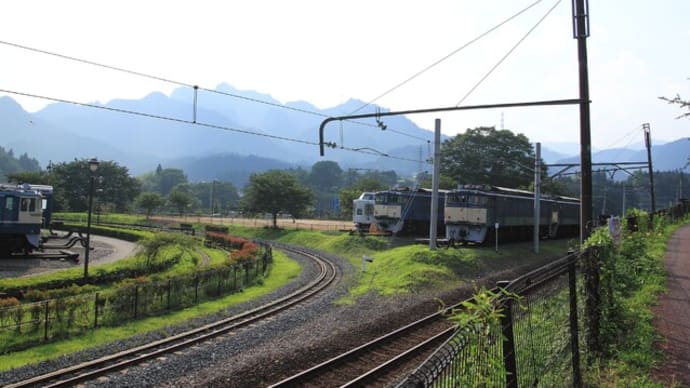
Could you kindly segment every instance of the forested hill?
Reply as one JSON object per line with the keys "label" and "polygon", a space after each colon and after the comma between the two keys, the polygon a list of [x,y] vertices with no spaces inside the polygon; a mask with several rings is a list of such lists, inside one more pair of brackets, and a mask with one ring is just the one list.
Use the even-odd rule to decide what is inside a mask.
{"label": "forested hill", "polygon": [[23,153],[19,157],[15,157],[14,153],[12,149],[7,150],[0,146],[0,183],[6,183],[8,174],[23,172],[36,172],[40,171],[40,167],[39,163],[36,159],[29,157],[27,153]]}

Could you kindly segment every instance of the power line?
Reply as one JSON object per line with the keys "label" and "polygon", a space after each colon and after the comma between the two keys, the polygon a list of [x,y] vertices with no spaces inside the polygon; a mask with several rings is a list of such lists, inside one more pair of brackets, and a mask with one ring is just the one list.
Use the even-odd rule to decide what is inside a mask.
{"label": "power line", "polygon": [[386,91],[350,113],[351,115],[359,111],[401,87],[449,58],[464,49],[491,33],[535,6],[543,0],[538,0],[517,13],[504,20],[497,25],[484,32],[458,48],[414,74]]}
{"label": "power line", "polygon": [[[225,92],[167,78],[124,68],[105,64],[89,60],[67,55],[36,48],[11,42],[0,40],[0,44],[55,57],[120,72],[140,77],[147,78],[185,87],[193,89],[235,98],[255,103],[262,104],[279,108],[326,118],[330,116],[322,113],[271,102],[227,92]],[[429,141],[423,138],[395,130],[390,129],[391,132],[417,139],[424,141]],[[375,127],[375,125],[367,123],[352,121],[353,123],[366,126]]]}
{"label": "power line", "polygon": [[469,96],[477,88],[502,64],[507,57],[511,55],[514,51],[548,16],[561,2],[561,0],[558,0],[546,13],[545,15],[540,18],[537,22],[508,52],[482,77],[455,106],[460,106]]}
{"label": "power line", "polygon": [[[110,107],[106,106],[80,102],[58,98],[5,89],[0,89],[0,92],[40,99],[103,110],[122,114],[126,114],[143,117],[209,128],[241,133],[251,135],[315,146],[319,146],[319,143],[310,141],[274,135],[225,126],[188,120],[166,116],[131,110]],[[393,156],[368,148],[361,148],[361,149],[345,147],[340,147],[341,149],[353,152],[358,152],[364,154],[375,155],[388,158],[418,163],[420,161],[399,157]]]}

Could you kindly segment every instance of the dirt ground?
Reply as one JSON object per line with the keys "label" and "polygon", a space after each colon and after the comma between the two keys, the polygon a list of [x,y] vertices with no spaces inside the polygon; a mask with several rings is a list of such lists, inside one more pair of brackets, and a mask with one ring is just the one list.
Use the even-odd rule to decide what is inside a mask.
{"label": "dirt ground", "polygon": [[690,224],[676,231],[668,244],[664,260],[667,276],[667,292],[660,296],[658,304],[653,310],[655,315],[654,324],[659,333],[666,339],[658,345],[668,358],[654,370],[654,376],[668,386],[690,387]]}

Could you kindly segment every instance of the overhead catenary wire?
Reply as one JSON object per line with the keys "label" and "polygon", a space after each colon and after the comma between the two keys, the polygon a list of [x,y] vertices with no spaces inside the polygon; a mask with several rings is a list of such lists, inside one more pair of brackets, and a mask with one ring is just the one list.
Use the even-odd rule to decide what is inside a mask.
{"label": "overhead catenary wire", "polygon": [[[189,83],[179,81],[138,71],[127,69],[121,67],[109,65],[85,59],[28,46],[8,41],[0,40],[0,44],[6,45],[12,47],[55,57],[76,62],[94,66],[145,78],[151,79],[189,88],[194,89],[195,104],[198,90],[243,100],[251,102],[270,106],[325,118],[329,117],[328,115],[318,112],[285,105],[250,97],[209,88]],[[397,130],[391,129],[390,132],[424,141],[428,141],[426,139]],[[376,127],[376,125],[357,121],[351,121],[355,124],[372,127]]]}
{"label": "overhead catenary wire", "polygon": [[446,55],[399,83],[379,95],[350,113],[351,115],[361,110],[370,105],[401,87],[438,65],[474,43],[480,40],[530,9],[544,0],[538,0],[523,9],[486,31],[482,33]]}
{"label": "overhead catenary wire", "polygon": [[[185,124],[240,133],[291,142],[315,146],[320,146],[318,142],[280,136],[231,127],[207,123],[199,122],[195,117],[195,121],[137,111],[87,103],[36,94],[0,88],[0,92],[57,102],[74,105],[92,108],[99,109],[116,113],[125,114]],[[369,149],[361,149],[346,147],[340,147],[344,150],[366,154],[375,155],[387,158],[418,163],[417,160],[393,156],[373,150]]]}
{"label": "overhead catenary wire", "polygon": [[561,2],[563,0],[558,0],[537,22],[533,27],[529,29],[525,35],[518,40],[516,44],[512,46],[510,50],[478,81],[460,100],[455,106],[460,106],[482,83],[505,61],[517,48],[552,12]]}

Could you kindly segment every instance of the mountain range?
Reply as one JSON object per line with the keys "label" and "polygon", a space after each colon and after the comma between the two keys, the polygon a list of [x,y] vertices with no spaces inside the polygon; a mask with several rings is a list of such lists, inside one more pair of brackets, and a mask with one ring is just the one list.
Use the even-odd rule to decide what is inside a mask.
{"label": "mountain range", "polygon": [[[344,168],[395,170],[401,175],[410,175],[419,171],[421,164],[414,160],[427,159],[431,150],[426,140],[433,140],[433,132],[419,127],[404,116],[387,116],[380,121],[386,125],[383,131],[375,118],[330,123],[325,130],[325,141],[338,143],[338,148],[327,148],[325,159],[318,155],[318,127],[325,118],[356,113],[388,112],[386,108],[353,99],[332,108],[320,109],[305,101],[290,102],[284,105],[267,94],[238,90],[227,84],[222,84],[212,91],[179,87],[168,96],[156,91],[140,99],[116,99],[105,104],[92,102],[93,107],[61,102],[53,103],[34,113],[27,112],[11,97],[0,97],[0,131],[2,138],[0,145],[17,153],[26,152],[45,166],[50,161],[57,162],[95,156],[103,160],[112,160],[127,167],[134,176],[153,170],[159,165],[184,169],[191,181],[218,179],[229,180],[241,187],[251,173],[273,168],[309,168],[318,160],[335,160]],[[670,170],[682,168],[687,164],[690,144],[687,139],[680,139],[670,143],[655,145],[652,150],[654,170]],[[548,163],[577,163],[579,144],[554,144],[552,149],[548,143],[542,145],[542,157]],[[593,162],[646,161],[646,150],[612,149],[592,153]]]}

